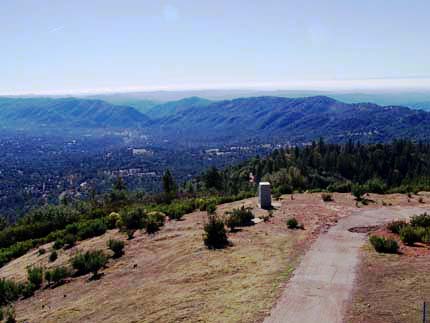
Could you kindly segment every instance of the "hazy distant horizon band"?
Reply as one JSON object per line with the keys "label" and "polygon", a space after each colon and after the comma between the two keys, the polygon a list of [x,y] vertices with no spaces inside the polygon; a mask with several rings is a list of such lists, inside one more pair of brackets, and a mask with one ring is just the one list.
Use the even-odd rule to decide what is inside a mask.
{"label": "hazy distant horizon band", "polygon": [[430,91],[430,77],[417,77],[413,78],[376,78],[357,80],[333,80],[311,81],[293,81],[278,83],[265,82],[251,83],[228,83],[206,84],[185,84],[142,86],[110,87],[86,89],[52,90],[30,91],[0,91],[0,95],[47,95],[90,94],[115,93],[138,92],[169,91],[193,91],[216,90],[240,90],[273,91],[355,91],[363,90],[370,91],[395,91],[399,90],[406,91]]}

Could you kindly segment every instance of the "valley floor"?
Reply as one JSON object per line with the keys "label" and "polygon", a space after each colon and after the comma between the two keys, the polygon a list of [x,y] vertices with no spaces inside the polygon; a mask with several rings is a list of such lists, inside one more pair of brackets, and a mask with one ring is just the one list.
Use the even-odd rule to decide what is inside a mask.
{"label": "valley floor", "polygon": [[[170,221],[156,235],[137,234],[134,239],[126,242],[125,255],[121,258],[110,262],[101,279],[89,282],[88,276],[73,278],[65,284],[54,289],[44,289],[36,292],[35,296],[15,303],[18,322],[167,322],[261,322],[269,313],[298,264],[315,239],[341,219],[358,210],[351,194],[334,194],[334,202],[323,203],[320,194],[310,194],[285,195],[278,202],[271,218],[266,222],[243,228],[238,232],[228,234],[233,246],[219,251],[207,250],[202,243],[203,225],[207,217],[205,212],[196,212],[186,215],[182,221]],[[0,277],[25,279],[27,266],[37,264],[48,267],[53,265],[48,262],[48,253],[40,256],[36,249],[13,261],[0,269]],[[113,230],[102,236],[81,242],[73,248],[62,252],[54,265],[66,264],[70,256],[78,251],[96,248],[106,248],[106,241],[112,237],[126,239],[123,234]],[[383,199],[385,204],[415,206],[420,206],[416,198],[410,200],[404,195],[376,196],[370,196],[376,203],[361,207],[365,209],[375,209],[381,206]],[[256,216],[265,216],[268,212],[257,209],[255,198],[218,206],[218,214],[242,205],[254,207]],[[304,225],[305,230],[289,230],[286,225],[286,220],[294,216]],[[46,244],[45,249],[50,250],[51,246]],[[430,203],[430,198],[426,197],[426,203]]]}

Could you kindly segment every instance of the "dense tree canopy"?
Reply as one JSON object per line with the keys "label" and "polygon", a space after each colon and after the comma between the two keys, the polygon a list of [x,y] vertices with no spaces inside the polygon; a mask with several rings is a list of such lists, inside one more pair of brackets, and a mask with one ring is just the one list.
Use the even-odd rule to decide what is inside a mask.
{"label": "dense tree canopy", "polygon": [[[272,182],[274,188],[282,193],[286,193],[291,190],[318,189],[329,189],[335,191],[351,191],[351,183],[365,184],[374,191],[382,193],[388,190],[430,189],[430,144],[422,142],[415,143],[407,140],[399,140],[389,144],[379,144],[363,145],[359,143],[349,142],[343,145],[339,144],[327,144],[322,139],[309,145],[301,147],[282,148],[274,151],[271,155],[265,158],[256,157],[242,164],[226,168],[220,176],[222,180],[220,187],[226,193],[236,193],[253,189],[258,182],[263,179]],[[207,173],[202,176],[203,180],[208,177]]]}

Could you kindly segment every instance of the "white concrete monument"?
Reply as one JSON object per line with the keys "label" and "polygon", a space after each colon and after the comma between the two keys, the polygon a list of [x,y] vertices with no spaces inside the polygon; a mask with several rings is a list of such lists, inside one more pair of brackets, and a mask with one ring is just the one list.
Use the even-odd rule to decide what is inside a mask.
{"label": "white concrete monument", "polygon": [[272,205],[271,204],[271,187],[269,182],[261,182],[259,183],[258,192],[258,204],[260,208],[265,209],[270,209]]}

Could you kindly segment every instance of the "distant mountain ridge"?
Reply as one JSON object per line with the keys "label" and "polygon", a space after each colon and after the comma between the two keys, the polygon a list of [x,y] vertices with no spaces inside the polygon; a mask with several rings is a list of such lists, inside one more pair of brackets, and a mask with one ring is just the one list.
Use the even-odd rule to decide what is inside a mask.
{"label": "distant mountain ridge", "polygon": [[202,136],[209,137],[250,138],[254,137],[270,139],[276,137],[293,141],[305,141],[321,137],[337,142],[352,139],[367,141],[385,141],[401,137],[408,137],[420,139],[430,139],[430,113],[424,111],[411,109],[404,107],[389,106],[385,107],[370,103],[347,104],[324,96],[302,98],[264,97],[255,97],[221,101],[210,104],[204,108],[197,107],[186,110],[172,116],[156,120],[155,124],[165,133],[171,132],[184,137]]}
{"label": "distant mountain ridge", "polygon": [[101,100],[93,100],[69,98],[56,99],[46,98],[0,98],[0,126],[7,128],[18,128],[39,127],[48,128],[52,127],[81,128],[131,128],[147,126],[151,120],[147,116],[130,107],[113,105]]}
{"label": "distant mountain ridge", "polygon": [[162,138],[177,142],[184,140],[191,141],[215,141],[222,142],[223,140],[244,141],[244,140],[305,142],[322,136],[331,142],[339,142],[351,139],[367,142],[389,141],[396,138],[430,139],[430,113],[399,106],[381,106],[371,103],[347,104],[325,96],[294,98],[264,96],[218,101],[210,101],[202,98],[194,97],[152,106],[144,114],[129,106],[114,105],[100,100],[94,100],[70,98],[57,99],[47,98],[0,98],[0,128],[53,128],[61,130],[67,128],[109,129],[111,128],[140,129],[158,138]]}

